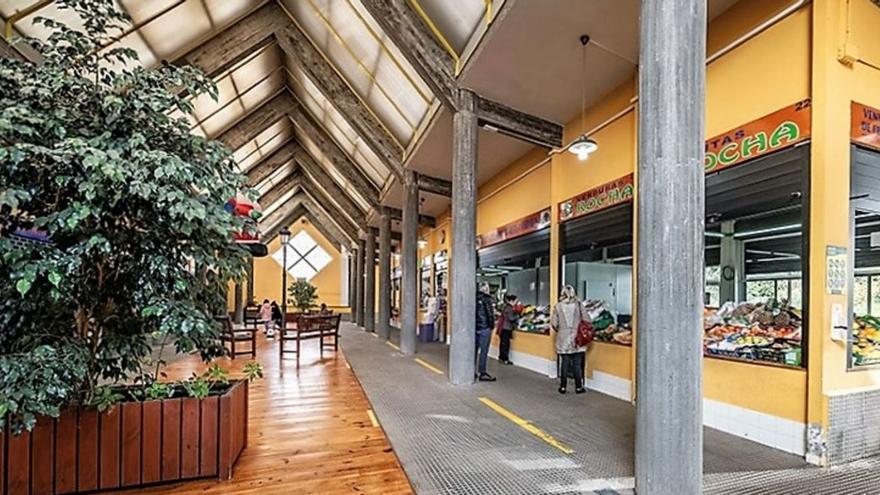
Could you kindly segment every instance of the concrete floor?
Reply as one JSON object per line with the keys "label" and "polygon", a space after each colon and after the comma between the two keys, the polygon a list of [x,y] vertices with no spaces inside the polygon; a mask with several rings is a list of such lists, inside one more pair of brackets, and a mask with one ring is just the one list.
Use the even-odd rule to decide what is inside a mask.
{"label": "concrete floor", "polygon": [[[490,370],[499,381],[452,388],[446,380],[447,347],[441,344],[420,344],[418,356],[427,367],[410,357],[402,356],[395,347],[348,324],[344,324],[342,347],[417,494],[556,494],[593,493],[607,495],[632,493],[634,409],[629,403],[597,393],[559,395],[556,381],[527,370],[490,361]],[[880,494],[880,461],[870,461],[828,471],[810,467],[800,458],[706,427],[704,457],[705,493],[732,494]]]}

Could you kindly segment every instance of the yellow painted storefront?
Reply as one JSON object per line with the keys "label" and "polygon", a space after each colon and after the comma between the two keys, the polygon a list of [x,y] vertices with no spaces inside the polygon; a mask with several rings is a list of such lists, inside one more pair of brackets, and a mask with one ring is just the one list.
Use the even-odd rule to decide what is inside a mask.
{"label": "yellow painted storefront", "polygon": [[[831,304],[846,304],[846,297],[825,294],[825,245],[847,246],[849,242],[849,125],[851,100],[880,108],[880,41],[875,32],[880,23],[880,9],[868,0],[820,0],[808,3],[743,44],[707,65],[706,114],[706,137],[717,135],[808,98],[812,98],[811,192],[809,334],[809,370],[783,368],[708,358],[704,359],[704,394],[708,414],[734,414],[746,422],[761,423],[737,433],[786,450],[803,454],[803,441],[808,423],[828,427],[828,395],[880,386],[880,371],[846,372],[846,345],[829,340]],[[482,234],[550,206],[551,210],[551,302],[556,300],[559,289],[560,237],[557,205],[568,198],[637,171],[637,80],[619,86],[587,111],[583,125],[580,117],[565,126],[564,143],[587,131],[601,146],[585,164],[569,153],[554,154],[549,160],[545,150],[534,150],[515,161],[479,189],[477,234]],[[710,24],[708,46],[710,56],[796,2],[779,0],[748,0],[740,2]],[[634,393],[635,348],[597,342],[589,353],[588,375],[595,379],[598,373],[628,383]],[[552,336],[519,333],[512,342],[512,352],[549,363],[555,362]],[[428,242],[427,254],[446,248],[435,241],[441,229],[449,230],[447,220],[438,220],[438,229],[423,229],[422,235]],[[791,437],[785,440],[761,438],[758,429],[787,429]],[[638,304],[634,288],[633,303]]]}

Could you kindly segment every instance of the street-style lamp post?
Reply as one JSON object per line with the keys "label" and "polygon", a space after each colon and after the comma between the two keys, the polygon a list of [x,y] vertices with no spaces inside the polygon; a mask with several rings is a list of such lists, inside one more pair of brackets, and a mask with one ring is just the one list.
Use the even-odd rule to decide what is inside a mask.
{"label": "street-style lamp post", "polygon": [[280,237],[282,248],[282,261],[283,265],[282,270],[282,310],[284,323],[286,326],[287,306],[287,247],[290,237],[290,230],[285,226],[280,232]]}

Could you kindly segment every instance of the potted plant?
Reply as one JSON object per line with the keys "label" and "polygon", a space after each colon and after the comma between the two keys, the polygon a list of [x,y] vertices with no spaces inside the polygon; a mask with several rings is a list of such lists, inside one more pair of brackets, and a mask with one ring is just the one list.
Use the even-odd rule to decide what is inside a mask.
{"label": "potted plant", "polygon": [[297,279],[289,288],[289,294],[293,301],[294,305],[300,312],[305,313],[309,312],[315,305],[317,298],[317,288],[304,279]]}
{"label": "potted plant", "polygon": [[[185,116],[192,111],[192,98],[205,93],[216,96],[214,84],[196,69],[165,64],[150,70],[137,65],[135,51],[111,43],[130,23],[111,0],[56,0],[55,7],[82,18],[82,28],[75,29],[49,19],[35,19],[52,33],[45,40],[21,39],[43,57],[40,64],[0,58],[0,344],[0,453],[0,473],[9,473],[0,485],[11,492],[29,481],[80,491],[207,475],[229,476],[230,463],[246,439],[247,382],[218,380],[218,372],[179,384],[160,384],[162,358],[151,358],[154,341],[182,353],[198,352],[205,362],[224,354],[215,313],[225,310],[225,294],[230,280],[241,278],[250,254],[230,240],[245,228],[243,221],[223,210],[224,202],[242,192],[246,181],[223,146],[190,133]],[[217,440],[217,468],[212,469],[204,454],[196,471],[191,464],[193,445],[212,451],[208,442]],[[198,413],[201,429],[162,427],[188,422]],[[217,439],[186,437],[210,429],[215,418]],[[131,462],[137,465],[137,475],[125,476]],[[155,457],[150,441],[163,446]],[[68,464],[80,467],[71,475]]]}

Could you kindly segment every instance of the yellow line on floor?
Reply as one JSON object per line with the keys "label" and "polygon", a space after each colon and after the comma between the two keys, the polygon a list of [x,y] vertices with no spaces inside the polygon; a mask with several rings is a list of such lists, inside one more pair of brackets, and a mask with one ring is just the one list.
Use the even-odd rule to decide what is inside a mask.
{"label": "yellow line on floor", "polygon": [[394,349],[399,351],[400,349],[400,347],[396,345],[389,341],[386,341],[386,344]]}
{"label": "yellow line on floor", "polygon": [[370,333],[371,336],[372,334],[372,336],[377,338],[379,337],[377,333]]}
{"label": "yellow line on floor", "polygon": [[413,359],[419,364],[429,370],[437,374],[441,374],[445,373],[442,370],[428,362],[418,358]]}
{"label": "yellow line on floor", "polygon": [[487,406],[502,416],[554,447],[566,454],[573,454],[574,450],[559,442],[553,437],[534,425],[501,406],[490,399],[485,397],[480,397],[479,400]]}
{"label": "yellow line on floor", "polygon": [[367,409],[367,413],[370,419],[371,423],[373,427],[379,427],[379,423],[377,418],[375,414],[372,409]]}

